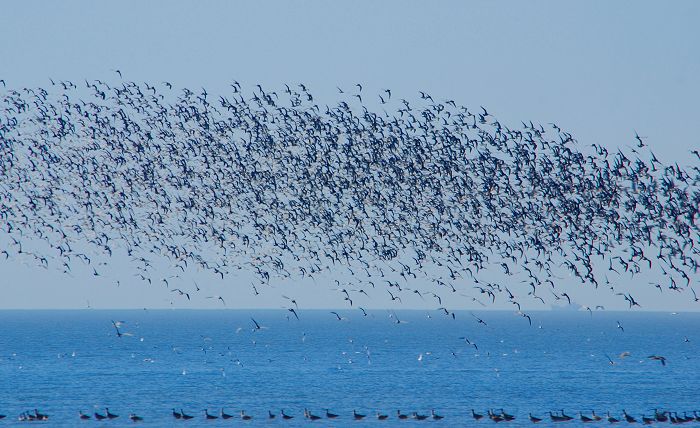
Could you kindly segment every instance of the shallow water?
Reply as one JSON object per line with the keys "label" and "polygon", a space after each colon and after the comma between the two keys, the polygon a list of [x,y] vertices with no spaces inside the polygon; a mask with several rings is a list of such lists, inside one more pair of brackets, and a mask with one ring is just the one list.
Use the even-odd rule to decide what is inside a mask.
{"label": "shallow water", "polygon": [[[309,423],[301,417],[304,407],[321,416],[326,408],[341,415],[332,426],[380,424],[373,416],[376,409],[392,417],[382,425],[398,424],[395,412],[429,414],[432,408],[445,417],[442,421],[400,421],[401,425],[438,424],[445,426],[472,424],[471,408],[480,412],[501,407],[518,418],[508,425],[529,425],[528,412],[543,417],[550,410],[565,409],[567,414],[610,411],[619,418],[623,409],[637,417],[659,408],[688,412],[700,408],[699,313],[594,312],[532,312],[533,325],[510,312],[477,312],[488,325],[479,325],[469,312],[457,312],[456,321],[437,312],[397,311],[399,322],[386,311],[370,311],[366,318],[358,311],[338,311],[341,321],[327,311],[299,311],[299,322],[287,311],[81,311],[0,311],[0,414],[9,415],[0,425],[15,424],[20,412],[36,408],[50,415],[50,426],[93,425],[95,421],[79,422],[78,411],[104,413],[105,406],[121,417],[102,426],[131,424],[127,417],[131,411],[143,417],[146,426],[169,426],[177,422],[170,413],[173,406],[197,417],[186,424],[203,424],[203,408],[217,414],[222,407],[236,416],[242,408],[255,418],[248,425],[297,425]],[[267,421],[268,408],[278,414],[281,408],[296,418],[291,421]],[[110,320],[125,321],[120,331],[131,334],[118,338]],[[370,416],[362,423],[351,419],[353,409]],[[653,354],[666,356],[667,366],[645,358]],[[207,422],[207,426],[229,425],[236,420]],[[478,351],[458,337],[465,336],[478,345]],[[254,331],[251,316],[264,328]],[[616,328],[618,319],[626,331]],[[326,427],[331,421],[315,422]],[[632,356],[619,358],[626,350]],[[616,362],[611,366],[605,353]]]}

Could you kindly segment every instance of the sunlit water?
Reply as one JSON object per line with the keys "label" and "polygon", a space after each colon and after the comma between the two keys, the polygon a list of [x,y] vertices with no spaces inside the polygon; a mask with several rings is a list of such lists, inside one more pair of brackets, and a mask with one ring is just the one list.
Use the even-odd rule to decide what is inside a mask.
{"label": "sunlit water", "polygon": [[[82,311],[0,311],[0,413],[8,416],[0,425],[14,424],[22,411],[37,409],[50,415],[50,426],[93,425],[96,421],[78,421],[78,411],[104,413],[105,406],[121,417],[102,426],[132,424],[127,418],[131,411],[144,418],[143,425],[160,426],[179,424],[216,426],[242,422],[238,417],[241,408],[254,417],[247,425],[305,425],[304,407],[323,417],[326,407],[342,416],[335,421],[321,420],[314,424],[339,426],[440,424],[444,426],[473,425],[471,409],[481,412],[501,407],[518,418],[508,425],[529,425],[528,412],[544,418],[550,410],[564,409],[570,415],[610,411],[620,418],[622,409],[636,416],[651,415],[655,407],[685,412],[700,408],[700,313],[640,313],[534,312],[532,328],[525,319],[509,312],[477,312],[488,326],[478,324],[469,312],[457,312],[456,321],[437,312],[397,311],[399,322],[386,311],[370,311],[366,318],[359,310],[339,311],[342,321],[328,311],[299,311],[300,321],[286,311]],[[432,408],[445,417],[442,421],[397,421],[395,412],[429,414]],[[203,408],[217,415],[222,407],[237,419],[204,422]],[[267,420],[268,409],[279,415],[281,409],[296,417],[291,421]],[[186,422],[173,419],[171,408],[181,409],[197,418]],[[125,322],[120,331],[131,334],[118,338],[110,320]],[[362,422],[352,421],[352,409],[369,416]],[[390,415],[390,420],[379,422],[374,415],[377,410]],[[645,358],[651,355],[666,356],[667,365]],[[479,346],[477,350],[459,337],[466,337]],[[251,316],[263,327],[255,331]],[[618,319],[626,331],[616,328]],[[479,424],[493,424],[485,418]],[[611,366],[605,353],[616,363]],[[624,351],[632,355],[620,359]]]}

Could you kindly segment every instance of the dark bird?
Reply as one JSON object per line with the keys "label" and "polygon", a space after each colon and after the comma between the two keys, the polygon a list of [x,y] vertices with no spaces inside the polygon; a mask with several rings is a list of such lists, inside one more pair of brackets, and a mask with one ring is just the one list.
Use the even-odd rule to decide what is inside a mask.
{"label": "dark bird", "polygon": [[412,419],[420,420],[424,420],[428,418],[428,416],[427,415],[423,415],[416,413],[418,412],[413,412],[411,416]]}
{"label": "dark bird", "polygon": [[321,419],[321,417],[317,415],[312,414],[311,412],[306,409],[304,409],[304,416],[308,419],[312,420],[317,420]]}
{"label": "dark bird", "polygon": [[630,415],[623,409],[623,415],[627,423],[635,423],[638,421],[634,417]]}
{"label": "dark bird", "polygon": [[226,306],[225,300],[220,296],[208,296],[205,298],[210,299],[215,299],[221,301],[224,306]]}
{"label": "dark bird", "polygon": [[132,336],[132,334],[130,333],[122,333],[119,329],[119,328],[123,323],[124,322],[120,321],[115,322],[113,319],[112,322],[114,328],[115,328],[117,336],[118,337],[120,338],[124,336]]}
{"label": "dark bird", "polygon": [[254,324],[254,331],[262,330],[263,328],[256,320],[251,317],[251,319]]}
{"label": "dark bird", "polygon": [[[566,273],[577,283],[597,289],[602,275],[607,287],[617,291],[606,275],[662,275],[679,297],[700,301],[691,285],[700,265],[697,203],[700,151],[691,146],[685,164],[662,162],[651,152],[642,156],[648,140],[634,131],[636,145],[610,150],[598,144],[581,144],[555,122],[545,126],[528,121],[515,126],[500,121],[482,105],[474,111],[451,100],[437,102],[425,90],[393,107],[391,89],[379,90],[380,106],[362,105],[363,86],[358,83],[353,107],[344,94],[335,104],[319,105],[304,84],[285,85],[280,94],[256,84],[251,92],[234,80],[228,92],[210,98],[206,88],[184,88],[176,95],[169,81],[157,85],[123,80],[121,70],[113,69],[118,83],[89,80],[79,89],[71,80],[51,81],[47,88],[3,87],[0,123],[0,260],[78,275],[77,262],[89,267],[82,272],[95,278],[104,278],[119,246],[137,277],[150,286],[161,265],[178,273],[161,281],[167,290],[181,273],[201,271],[222,282],[235,271],[256,275],[260,284],[251,284],[254,296],[278,279],[316,279],[323,273],[347,270],[356,284],[369,283],[371,288],[343,292],[343,302],[378,298],[386,289],[392,301],[402,305],[402,292],[433,297],[443,306],[438,290],[476,287],[485,299],[464,295],[483,307],[502,296],[531,322],[509,286],[485,281],[495,273],[529,285],[528,296],[544,305],[572,297],[554,281]],[[631,310],[642,306],[630,293],[620,293]],[[291,303],[285,307],[298,319],[297,301],[285,296]],[[187,290],[171,289],[189,300],[197,300]],[[663,290],[662,282],[638,285]],[[227,304],[222,296],[207,296],[211,299]],[[118,337],[128,336],[115,324]]]}
{"label": "dark bird", "polygon": [[533,416],[531,412],[529,415],[529,420],[534,423],[538,423],[542,421],[542,419],[534,416]]}
{"label": "dark bird", "polygon": [[482,325],[487,326],[487,323],[472,313],[471,315],[476,319],[479,324],[484,324]]}
{"label": "dark bird", "polygon": [[618,423],[619,421],[619,419],[615,418],[612,416],[611,416],[609,412],[607,412],[606,417],[607,421],[610,423]]}
{"label": "dark bird", "polygon": [[646,358],[653,360],[660,361],[663,366],[667,365],[666,364],[666,359],[664,356],[652,355],[650,356],[649,356]]}
{"label": "dark bird", "polygon": [[559,294],[563,297],[566,297],[569,305],[571,304],[571,300],[570,296],[566,293],[563,293]]}

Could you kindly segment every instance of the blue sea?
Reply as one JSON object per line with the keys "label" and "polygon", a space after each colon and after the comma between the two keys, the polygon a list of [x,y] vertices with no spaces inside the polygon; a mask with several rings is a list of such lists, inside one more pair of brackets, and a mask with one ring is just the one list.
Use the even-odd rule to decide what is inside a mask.
{"label": "blue sea", "polygon": [[[368,317],[357,311],[299,310],[299,320],[285,310],[158,311],[150,310],[110,311],[81,310],[77,311],[0,311],[0,414],[7,415],[0,426],[19,424],[18,415],[35,408],[49,416],[48,426],[97,425],[96,421],[79,421],[78,411],[104,413],[106,407],[120,418],[98,423],[102,426],[131,425],[130,412],[143,417],[143,426],[225,426],[241,423],[240,410],[253,417],[248,426],[297,426],[311,423],[322,426],[418,426],[426,424],[448,426],[492,425],[487,418],[475,423],[470,410],[480,413],[499,408],[517,417],[510,426],[530,425],[528,413],[547,418],[547,412],[563,410],[569,415],[609,412],[620,419],[623,408],[633,416],[652,415],[655,408],[689,413],[700,408],[700,313],[598,312],[555,311],[531,313],[533,324],[509,311],[456,312],[456,320],[434,311],[368,311]],[[397,420],[397,411],[429,415],[433,408],[444,420]],[[322,417],[327,409],[341,417],[311,422],[303,417],[304,408]],[[236,417],[229,420],[204,421],[204,409],[217,416],[222,409]],[[173,408],[196,417],[190,421],[178,421],[172,415]],[[368,415],[363,421],[353,421],[352,410]],[[646,358],[652,354],[666,357],[666,364]],[[279,416],[282,409],[295,418],[284,422]],[[377,421],[376,411],[390,415],[386,421]],[[268,410],[278,415],[275,420],[268,420]],[[111,321],[119,322],[120,338]],[[565,425],[581,425],[578,420]],[[486,325],[476,322],[477,315]]]}

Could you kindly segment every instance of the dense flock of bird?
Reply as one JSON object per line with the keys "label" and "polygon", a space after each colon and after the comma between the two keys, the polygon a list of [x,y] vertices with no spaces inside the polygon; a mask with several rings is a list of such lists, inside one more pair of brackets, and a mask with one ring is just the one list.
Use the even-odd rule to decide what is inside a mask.
{"label": "dense flock of bird", "polygon": [[[691,422],[700,422],[700,415],[698,411],[686,412],[681,416],[678,412],[655,409],[648,415],[642,415],[640,419],[622,410],[622,416],[616,417],[607,412],[604,416],[599,415],[593,410],[586,414],[579,412],[577,417],[567,415],[564,410],[547,412],[547,417],[538,417],[529,412],[528,420],[533,423],[548,421],[556,423],[573,421],[577,420],[584,423],[606,421],[612,424],[622,422],[630,424],[640,422],[647,425],[659,422],[664,423],[679,424]],[[470,416],[474,421],[479,421],[486,417],[494,422],[510,422],[516,420],[516,416],[508,413],[503,409],[490,409],[485,413],[478,413],[472,409]],[[432,409],[429,415],[413,412],[409,414],[396,410],[395,420],[413,420],[422,421],[426,420],[441,421],[446,417],[437,413]],[[311,422],[324,419],[331,421],[342,418],[340,414],[334,413],[327,409],[320,416],[304,408],[303,417]],[[31,411],[24,411],[17,419],[22,422],[48,421],[50,416],[35,409]],[[229,414],[222,408],[219,413],[210,413],[208,409],[203,409],[203,419],[209,421],[220,419],[227,420],[236,418],[233,414]],[[288,421],[296,417],[282,409],[279,414],[268,410],[265,419],[272,420],[278,419]],[[118,419],[119,415],[112,413],[107,407],[104,413],[94,412],[94,421],[109,421]],[[196,418],[192,414],[188,414],[184,410],[172,408],[172,417],[177,420],[187,421]],[[368,415],[353,410],[352,419],[356,421],[365,420]],[[390,415],[376,411],[375,418],[380,421],[391,419]],[[239,418],[244,421],[251,421],[254,417],[241,410]],[[129,413],[129,419],[134,422],[142,422],[144,418],[133,413]],[[84,421],[93,419],[90,414],[79,411],[78,418]],[[5,419],[5,415],[0,415],[0,419]]]}
{"label": "dense flock of bird", "polygon": [[[433,301],[445,315],[454,317],[449,296],[456,292],[482,305],[508,301],[528,320],[520,306],[570,301],[574,285],[607,289],[632,308],[642,306],[632,290],[617,288],[619,277],[636,277],[635,286],[677,293],[699,302],[691,283],[698,270],[700,152],[689,147],[689,166],[661,163],[638,134],[615,152],[597,144],[583,145],[555,124],[522,123],[517,128],[501,123],[483,107],[473,109],[420,92],[415,100],[400,99],[388,89],[372,96],[359,85],[339,90],[337,106],[320,106],[304,84],[286,85],[278,91],[243,89],[238,82],[231,83],[229,94],[211,95],[204,89],[178,89],[168,82],[152,84],[128,81],[119,75],[110,81],[52,81],[45,87],[15,89],[0,81],[0,257],[70,273],[78,262],[98,277],[111,257],[128,257],[141,281],[166,286],[173,295],[189,300],[201,288],[176,281],[188,272],[205,270],[224,280],[244,271],[254,274],[258,281],[243,286],[256,295],[273,280],[316,278],[328,273],[350,279],[331,283],[341,303],[357,309],[357,300],[372,297],[395,305],[410,297]],[[287,296],[289,314],[298,317],[299,299]],[[156,259],[169,263],[167,275],[153,268]],[[656,273],[659,281],[641,280],[643,271]],[[225,305],[223,296],[206,296]]]}

